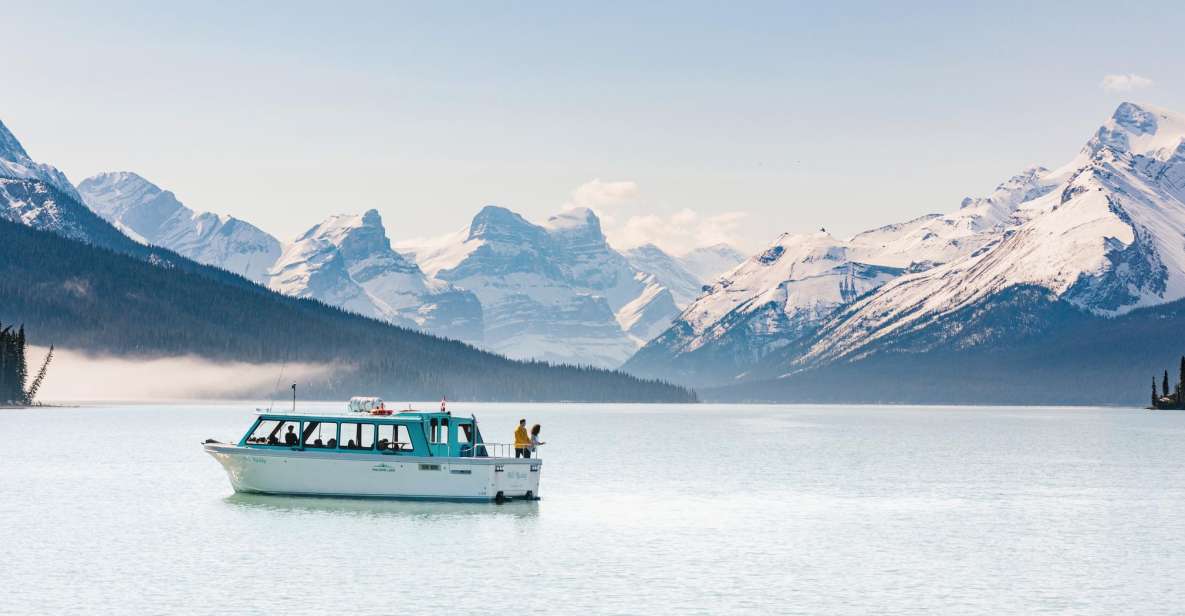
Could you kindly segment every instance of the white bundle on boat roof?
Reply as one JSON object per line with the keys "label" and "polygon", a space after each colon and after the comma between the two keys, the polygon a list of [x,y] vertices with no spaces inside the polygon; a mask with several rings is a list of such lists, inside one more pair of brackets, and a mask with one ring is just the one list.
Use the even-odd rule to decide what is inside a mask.
{"label": "white bundle on boat roof", "polygon": [[356,396],[349,399],[349,411],[359,413],[368,413],[373,410],[384,407],[384,402],[380,397]]}

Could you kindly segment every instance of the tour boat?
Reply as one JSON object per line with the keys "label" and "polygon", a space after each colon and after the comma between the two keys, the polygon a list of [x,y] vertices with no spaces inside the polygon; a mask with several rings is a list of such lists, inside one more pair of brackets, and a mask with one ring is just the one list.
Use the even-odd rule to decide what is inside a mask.
{"label": "tour boat", "polygon": [[536,458],[515,458],[512,444],[484,442],[475,418],[454,417],[450,412],[391,411],[380,405],[360,412],[351,404],[352,412],[343,414],[259,413],[246,433],[234,445],[207,440],[204,447],[224,468],[235,491],[264,494],[339,497],[479,501],[538,500],[542,461]]}

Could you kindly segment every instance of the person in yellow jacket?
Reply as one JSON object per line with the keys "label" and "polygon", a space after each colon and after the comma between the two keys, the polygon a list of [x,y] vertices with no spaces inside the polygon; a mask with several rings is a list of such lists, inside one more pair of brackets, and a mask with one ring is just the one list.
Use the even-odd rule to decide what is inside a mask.
{"label": "person in yellow jacket", "polygon": [[531,440],[526,427],[527,422],[524,417],[520,421],[515,431],[514,436],[515,441],[514,445],[516,458],[530,458],[530,452]]}

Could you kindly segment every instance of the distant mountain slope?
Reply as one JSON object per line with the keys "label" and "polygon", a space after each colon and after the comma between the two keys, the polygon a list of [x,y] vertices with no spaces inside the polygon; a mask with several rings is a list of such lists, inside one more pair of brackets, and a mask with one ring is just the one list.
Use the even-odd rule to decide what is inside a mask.
{"label": "distant mountain slope", "polygon": [[135,239],[172,250],[198,262],[219,267],[260,283],[266,283],[269,269],[281,254],[281,243],[269,234],[246,222],[230,216],[221,216],[207,212],[196,212],[184,206],[172,192],[163,190],[137,174],[129,172],[111,172],[89,177],[79,184],[78,190],[87,205],[94,211]]}
{"label": "distant mountain slope", "polygon": [[[1150,378],[1177,364],[1185,345],[1185,299],[1112,317],[1098,316],[1054,296],[1045,288],[1019,285],[943,317],[934,326],[896,339],[893,345],[859,359],[809,367],[786,374],[784,369],[811,344],[785,349],[735,385],[699,390],[708,401],[759,401],[764,402],[863,403],[1148,405]],[[946,334],[957,332],[991,332],[991,344],[969,345]]]}
{"label": "distant mountain slope", "polygon": [[[0,321],[25,324],[34,343],[133,357],[152,357],[183,354],[222,360],[270,362],[291,361],[330,363],[337,367],[329,378],[312,385],[312,397],[340,398],[366,390],[397,399],[434,399],[445,394],[451,399],[632,401],[687,401],[694,398],[689,391],[609,371],[513,361],[460,343],[428,336],[341,311],[317,302],[282,296],[217,269],[196,264],[165,250],[159,260],[122,254],[6,221],[0,224]],[[219,278],[231,276],[242,284],[227,284]]]}
{"label": "distant mountain slope", "polygon": [[689,271],[678,258],[672,256],[653,244],[646,244],[627,250],[622,253],[636,270],[652,275],[655,281],[670,292],[675,303],[681,309],[697,297],[702,291],[704,280]]}
{"label": "distant mountain slope", "polygon": [[716,278],[724,274],[744,261],[746,256],[728,244],[721,243],[715,245],[700,247],[678,256],[678,260],[686,270],[701,280],[707,283],[713,282]]}
{"label": "distant mountain slope", "polygon": [[275,265],[268,280],[269,287],[284,294],[315,299],[364,315],[443,336],[479,344],[483,338],[482,308],[475,294],[428,278],[415,263],[392,249],[380,216],[375,209],[360,215],[335,215],[314,226],[289,245]]}

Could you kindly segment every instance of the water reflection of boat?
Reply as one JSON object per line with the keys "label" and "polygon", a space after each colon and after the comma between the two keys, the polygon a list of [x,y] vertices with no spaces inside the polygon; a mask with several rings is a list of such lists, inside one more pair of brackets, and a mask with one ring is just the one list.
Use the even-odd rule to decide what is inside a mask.
{"label": "water reflection of boat", "polygon": [[476,507],[462,502],[415,500],[339,498],[328,497],[287,496],[253,493],[237,492],[223,499],[229,505],[246,510],[299,513],[328,513],[366,517],[429,517],[452,516],[509,516],[513,518],[531,518],[538,515],[538,501],[525,502],[520,506],[501,508]]}
{"label": "water reflection of boat", "polygon": [[538,459],[513,459],[512,445],[484,442],[475,418],[453,417],[448,411],[432,412],[406,411],[391,415],[377,413],[334,415],[260,414],[244,435],[233,445],[208,440],[203,446],[225,469],[235,492],[278,495],[473,501],[537,500],[542,462]]}

